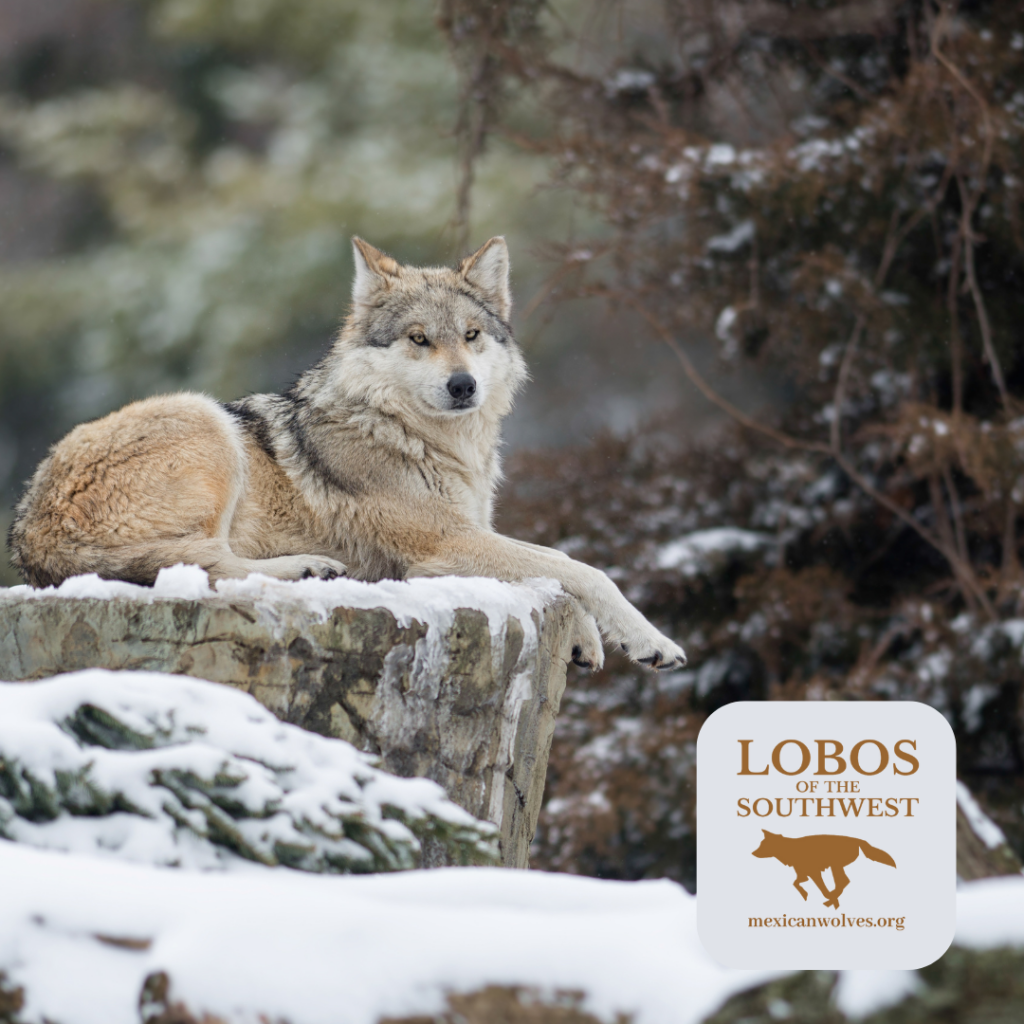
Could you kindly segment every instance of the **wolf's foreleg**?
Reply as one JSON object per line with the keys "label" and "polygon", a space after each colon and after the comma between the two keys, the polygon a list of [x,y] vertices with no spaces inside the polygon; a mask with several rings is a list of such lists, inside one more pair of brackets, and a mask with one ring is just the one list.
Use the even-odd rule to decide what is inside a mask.
{"label": "wolf's foreleg", "polygon": [[93,552],[81,551],[82,571],[96,571],[105,578],[122,579],[144,584],[152,584],[161,568],[181,563],[198,565],[208,573],[211,581],[226,578],[244,578],[253,572],[285,580],[296,580],[308,577],[330,579],[346,575],[346,566],[336,560],[321,555],[292,555],[261,559],[246,559],[235,554],[226,540],[220,538],[184,537],[103,548]]}
{"label": "wolf's foreleg", "polygon": [[201,565],[213,580],[221,578],[243,578],[254,572],[284,580],[296,580],[306,578],[332,579],[347,575],[347,567],[335,559],[319,555],[290,555],[261,559],[245,559],[236,555],[225,545],[218,550],[209,552],[203,560],[183,559]]}
{"label": "wolf's foreleg", "polygon": [[839,898],[845,889],[849,885],[850,880],[841,866],[834,866],[832,869],[834,888],[832,895],[831,905],[837,910],[839,907]]}
{"label": "wolf's foreleg", "polygon": [[801,875],[798,873],[797,877],[793,884],[804,900],[805,902],[808,897],[807,891],[803,888],[801,883],[808,881],[808,875]]}
{"label": "wolf's foreleg", "polygon": [[567,593],[578,601],[587,615],[592,616],[605,639],[621,646],[633,661],[658,669],[682,667],[687,662],[683,649],[658,631],[623,596],[613,581],[603,572],[576,561],[559,551],[506,538],[496,533],[480,530],[459,530],[442,537],[429,554],[410,560],[407,576],[461,575],[466,576],[485,576],[514,582],[534,577],[555,578]]}
{"label": "wolf's foreleg", "polygon": [[824,884],[820,871],[809,873],[809,877],[815,884],[825,898],[825,906],[833,906],[838,907],[838,903],[834,901],[837,894],[830,891]]}

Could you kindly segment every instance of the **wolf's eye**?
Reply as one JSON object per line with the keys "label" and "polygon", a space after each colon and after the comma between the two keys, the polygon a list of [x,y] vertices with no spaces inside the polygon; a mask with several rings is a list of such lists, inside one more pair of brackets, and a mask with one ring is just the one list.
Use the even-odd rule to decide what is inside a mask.
{"label": "wolf's eye", "polygon": [[474,328],[469,330],[465,332],[465,339],[468,341],[473,341],[479,336],[480,332],[478,329]]}
{"label": "wolf's eye", "polygon": [[413,331],[409,336],[410,340],[419,346],[424,347],[429,346],[429,341],[423,333],[418,331]]}

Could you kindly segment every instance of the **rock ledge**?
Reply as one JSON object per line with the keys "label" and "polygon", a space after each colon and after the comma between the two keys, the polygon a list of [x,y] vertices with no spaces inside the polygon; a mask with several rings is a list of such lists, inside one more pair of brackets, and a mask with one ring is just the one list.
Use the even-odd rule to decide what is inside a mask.
{"label": "rock ledge", "polygon": [[554,721],[565,685],[572,615],[569,601],[550,580],[514,585],[494,581],[450,578],[369,584],[346,580],[287,583],[255,577],[245,581],[221,581],[213,592],[200,569],[180,566],[164,571],[152,589],[80,576],[55,589],[35,591],[23,586],[0,591],[0,679],[24,682],[82,668],[139,669],[185,674],[248,691],[279,718],[324,735],[344,739],[381,757],[383,767],[401,776],[424,776],[440,783],[458,805],[500,827],[503,864],[525,868],[542,798]]}

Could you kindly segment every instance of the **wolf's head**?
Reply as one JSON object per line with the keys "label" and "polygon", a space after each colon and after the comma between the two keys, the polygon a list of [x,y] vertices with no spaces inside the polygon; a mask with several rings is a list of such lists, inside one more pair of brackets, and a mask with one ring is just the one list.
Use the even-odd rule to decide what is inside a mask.
{"label": "wolf's head", "polygon": [[761,858],[768,858],[776,856],[779,850],[780,846],[779,840],[784,837],[778,834],[772,833],[768,830],[762,829],[763,837],[761,844],[755,851],[752,851],[753,856]]}
{"label": "wolf's head", "polygon": [[351,310],[337,345],[342,358],[335,380],[346,394],[386,411],[393,410],[434,418],[474,417],[500,418],[510,410],[514,395],[526,380],[526,367],[509,327],[511,304],[508,249],[503,237],[494,237],[453,269],[404,266],[357,237],[353,242],[356,269]]}

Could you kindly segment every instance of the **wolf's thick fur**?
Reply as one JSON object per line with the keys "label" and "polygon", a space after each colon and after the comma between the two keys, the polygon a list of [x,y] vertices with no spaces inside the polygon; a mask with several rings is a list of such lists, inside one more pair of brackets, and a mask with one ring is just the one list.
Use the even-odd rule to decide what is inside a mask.
{"label": "wolf's thick fur", "polygon": [[[840,896],[851,881],[843,869],[862,853],[869,859],[895,868],[896,864],[889,854],[858,838],[834,835],[819,835],[791,838],[762,829],[763,839],[753,856],[761,858],[774,858],[796,870],[796,879],[793,884],[806,902],[807,894],[801,884],[811,879],[826,899],[825,905],[838,909]],[[824,884],[821,874],[826,868],[830,868],[835,888],[830,892]]]}
{"label": "wolf's thick fur", "polygon": [[151,584],[160,568],[180,562],[199,564],[215,579],[259,572],[285,579],[348,574],[366,580],[450,574],[487,576],[510,581],[553,576],[580,604],[573,655],[580,664],[604,663],[598,627],[637,661],[662,669],[685,663],[684,651],[650,625],[605,574],[553,550],[503,537],[492,530],[494,491],[500,479],[499,427],[528,374],[511,332],[508,251],[501,237],[491,240],[456,268],[407,268],[357,238],[354,243],[356,270],[351,311],[328,355],[285,393],[257,395],[224,406],[201,394],[183,393],[141,400],[97,421],[78,426],[50,450],[18,505],[10,539],[15,564],[32,586],[52,585],[81,572]]}

